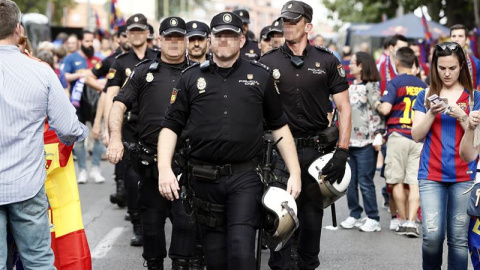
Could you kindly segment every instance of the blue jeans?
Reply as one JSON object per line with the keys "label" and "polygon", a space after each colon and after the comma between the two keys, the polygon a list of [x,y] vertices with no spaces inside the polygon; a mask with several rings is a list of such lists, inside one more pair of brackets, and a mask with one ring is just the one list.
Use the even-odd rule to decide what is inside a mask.
{"label": "blue jeans", "polygon": [[48,204],[44,187],[42,187],[38,193],[32,198],[21,202],[3,205],[0,205],[0,270],[6,269],[7,251],[7,225],[10,228],[25,269],[46,270],[55,269],[54,264],[54,255],[51,249],[50,221],[47,214]]}
{"label": "blue jeans", "polygon": [[[80,170],[85,169],[86,169],[86,157],[85,142],[83,141],[79,141],[75,143],[74,148],[75,154],[77,158],[78,166]],[[94,140],[94,143],[92,157],[92,165],[95,166],[99,166],[100,164],[101,157],[104,151],[104,147],[100,140]]]}
{"label": "blue jeans", "polygon": [[350,216],[357,219],[361,217],[363,210],[359,203],[358,185],[359,186],[363,197],[363,202],[366,214],[370,218],[379,221],[379,216],[374,182],[373,181],[376,169],[377,153],[371,145],[368,145],[364,147],[349,147],[349,155],[350,159],[348,163],[351,169],[352,174],[350,183],[348,187],[347,195],[348,207],[350,211]]}
{"label": "blue jeans", "polygon": [[448,256],[448,269],[468,269],[468,247],[467,242],[469,221],[470,219],[466,212],[469,199],[469,194],[465,195],[461,194],[471,186],[472,182],[444,183],[427,180],[419,180],[420,201],[423,219],[423,240],[422,249],[423,269],[441,269],[442,262],[443,244],[445,237],[445,231],[447,234]]}

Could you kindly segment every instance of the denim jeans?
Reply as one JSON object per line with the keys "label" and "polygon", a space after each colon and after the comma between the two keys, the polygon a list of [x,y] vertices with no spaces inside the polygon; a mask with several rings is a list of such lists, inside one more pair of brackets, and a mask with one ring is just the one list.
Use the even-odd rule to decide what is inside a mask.
{"label": "denim jeans", "polygon": [[42,187],[38,193],[32,198],[21,202],[3,205],[0,205],[0,270],[6,269],[7,249],[7,233],[7,225],[10,228],[22,261],[24,269],[46,270],[55,269],[54,264],[54,255],[51,246],[50,224],[47,213],[48,204],[44,187]]}
{"label": "denim jeans", "polygon": [[459,270],[468,268],[468,248],[467,241],[469,221],[470,219],[466,212],[469,198],[469,194],[465,195],[461,194],[471,186],[472,182],[444,183],[427,180],[419,180],[420,201],[423,219],[423,240],[422,249],[423,269],[441,269],[442,262],[443,244],[445,237],[445,231],[447,234],[448,258],[448,269],[454,269]]}
{"label": "denim jeans", "polygon": [[348,163],[351,169],[352,177],[348,187],[347,196],[348,207],[350,211],[350,216],[354,218],[359,219],[363,210],[359,203],[358,185],[359,186],[362,194],[365,211],[367,216],[371,219],[379,221],[379,216],[374,182],[373,181],[376,168],[377,153],[371,145],[369,145],[362,147],[349,147],[349,155],[350,159]]}
{"label": "denim jeans", "polygon": [[[79,141],[75,143],[74,148],[75,154],[77,158],[78,166],[80,170],[85,169],[86,169],[86,162],[87,156],[86,158],[85,142],[83,141]],[[92,165],[95,166],[99,166],[100,164],[101,157],[104,151],[104,147],[100,140],[94,140],[94,143],[92,157]]]}

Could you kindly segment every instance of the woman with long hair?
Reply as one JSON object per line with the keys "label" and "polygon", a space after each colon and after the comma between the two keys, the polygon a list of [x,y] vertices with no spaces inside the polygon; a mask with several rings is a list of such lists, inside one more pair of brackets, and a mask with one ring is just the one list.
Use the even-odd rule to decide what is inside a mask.
{"label": "woman with long hair", "polygon": [[[353,83],[349,88],[349,93],[352,112],[352,129],[349,150],[349,164],[352,175],[347,194],[348,207],[350,211],[349,217],[340,224],[343,228],[349,229],[354,228],[358,228],[362,231],[369,232],[381,231],[379,219],[378,209],[375,190],[375,186],[373,181],[376,168],[377,155],[381,145],[381,130],[384,129],[384,122],[373,106],[381,97],[379,84],[380,76],[375,64],[375,61],[370,54],[363,52],[357,52],[352,57],[349,65],[351,74],[356,78]],[[363,204],[367,218],[361,221],[360,218],[364,209],[360,206],[358,189],[359,185],[363,199]],[[373,146],[374,141],[377,134],[380,136],[380,142]]]}
{"label": "woman with long hair", "polygon": [[[420,92],[413,108],[415,112],[412,131],[413,139],[418,142],[424,141],[424,146],[420,158],[420,163],[418,176],[419,182],[420,198],[423,220],[423,242],[422,247],[423,269],[441,269],[442,261],[443,245],[446,232],[448,251],[448,269],[468,269],[468,250],[467,241],[469,218],[466,211],[469,197],[462,194],[471,186],[475,176],[476,161],[468,162],[463,161],[459,155],[460,142],[467,127],[468,114],[473,110],[478,110],[480,106],[479,95],[474,90],[464,52],[458,43],[446,42],[437,45],[434,50],[430,72],[431,81],[430,88]],[[434,94],[438,97],[433,100]]]}

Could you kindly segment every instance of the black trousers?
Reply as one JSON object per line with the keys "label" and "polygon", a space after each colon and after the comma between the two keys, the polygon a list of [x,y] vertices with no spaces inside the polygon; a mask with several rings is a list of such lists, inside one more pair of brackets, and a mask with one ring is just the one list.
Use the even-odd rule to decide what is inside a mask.
{"label": "black trousers", "polygon": [[212,270],[250,270],[255,269],[255,237],[261,218],[261,197],[263,193],[263,186],[257,174],[253,171],[240,172],[228,177],[222,177],[218,184],[203,181],[193,176],[191,178],[191,185],[195,192],[196,197],[209,202],[217,204],[225,205],[225,213],[201,213],[203,214],[218,218],[225,218],[224,226],[214,228],[199,224],[201,241],[204,251],[207,269]]}
{"label": "black trousers", "polygon": [[170,217],[172,221],[172,234],[171,243],[169,251],[169,257],[173,259],[189,259],[193,257],[196,238],[196,228],[194,223],[189,223],[181,200],[174,200],[172,203],[160,195],[158,185],[158,179],[140,176],[139,201],[141,212],[141,220],[143,231],[144,242],[142,255],[144,259],[163,258],[167,256],[166,246],[165,225],[167,217]]}
{"label": "black trousers", "polygon": [[[132,223],[140,222],[140,208],[138,200],[139,194],[139,182],[141,177],[133,168],[131,164],[131,160],[126,151],[125,152],[123,160],[123,177],[126,191],[127,195],[127,210],[130,215]],[[123,140],[129,143],[136,143],[137,141],[135,134],[134,127],[132,124],[127,122],[122,126],[122,132]]]}
{"label": "black trousers", "polygon": [[[269,268],[274,269],[289,270],[292,264],[291,257],[291,249],[293,241],[297,244],[298,258],[298,265],[301,270],[316,269],[320,264],[318,257],[320,250],[320,242],[322,225],[323,211],[319,206],[318,200],[319,188],[317,183],[308,173],[308,167],[313,160],[317,158],[320,154],[316,148],[302,148],[297,150],[301,169],[302,191],[296,201],[298,210],[299,227],[292,238],[287,243],[279,252],[270,251]],[[275,174],[285,176],[285,173],[276,170]],[[280,155],[277,162],[284,162]]]}

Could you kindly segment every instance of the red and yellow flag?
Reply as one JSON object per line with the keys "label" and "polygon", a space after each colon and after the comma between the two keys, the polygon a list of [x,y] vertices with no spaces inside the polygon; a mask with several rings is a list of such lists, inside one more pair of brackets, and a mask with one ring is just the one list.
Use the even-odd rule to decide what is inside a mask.
{"label": "red and yellow flag", "polygon": [[60,270],[92,270],[91,256],[86,236],[83,225],[80,201],[73,160],[73,156],[71,154],[73,146],[67,146],[61,143],[53,130],[47,130],[44,134],[46,161],[47,178],[45,187],[50,206],[49,212],[51,223],[52,245],[52,249],[55,255],[55,267]]}

